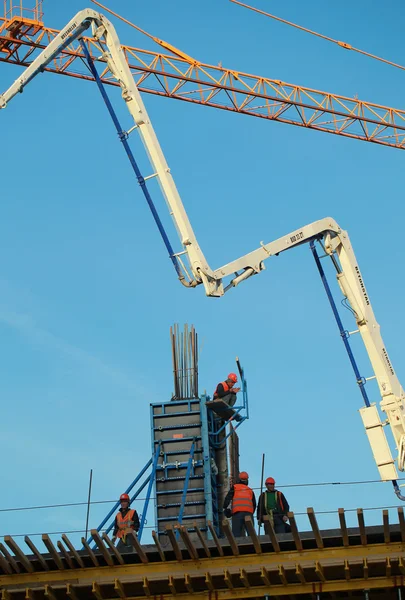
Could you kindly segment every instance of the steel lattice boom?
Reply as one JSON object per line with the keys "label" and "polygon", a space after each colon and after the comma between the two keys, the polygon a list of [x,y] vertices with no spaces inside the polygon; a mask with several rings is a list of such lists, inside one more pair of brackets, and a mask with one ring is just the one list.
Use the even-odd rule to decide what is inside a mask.
{"label": "steel lattice boom", "polygon": [[[405,149],[405,111],[279,81],[193,61],[168,54],[144,50],[129,46],[122,46],[126,58],[140,91],[230,111],[281,122],[401,149]],[[43,26],[42,22],[14,16],[10,21],[0,17],[0,61],[27,67],[60,31]],[[93,77],[82,61],[84,56],[77,42],[65,49],[45,70],[91,81]],[[83,38],[94,61],[105,63],[102,78],[104,83],[116,85],[105,61],[100,53],[100,44],[91,38]]]}

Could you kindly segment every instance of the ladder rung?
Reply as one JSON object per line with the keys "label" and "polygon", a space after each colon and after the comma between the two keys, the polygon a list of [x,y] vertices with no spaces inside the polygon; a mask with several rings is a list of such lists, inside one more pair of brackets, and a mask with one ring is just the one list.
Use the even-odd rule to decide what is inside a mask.
{"label": "ladder rung", "polygon": [[144,181],[146,181],[155,177],[159,175],[158,174],[157,172],[148,176],[144,177]]}
{"label": "ladder rung", "polygon": [[166,413],[154,415],[153,414],[153,419],[165,418],[182,416],[195,415],[200,415],[200,411],[182,411],[184,412]]}
{"label": "ladder rung", "polygon": [[[186,469],[188,466],[188,460],[187,462],[169,463],[157,465],[156,470],[159,471],[166,469]],[[199,461],[194,461],[193,466],[194,467],[199,467],[203,465],[203,461],[201,460],[197,460]]]}
{"label": "ladder rung", "polygon": [[[165,478],[165,482],[176,481],[180,481],[185,480],[185,476],[177,476],[179,477],[175,477]],[[199,479],[203,479],[204,477],[204,475],[192,475],[188,478],[191,480]],[[160,478],[156,478],[157,483],[161,482],[160,481]],[[181,490],[180,490],[181,492],[183,491]]]}
{"label": "ladder rung", "polygon": [[126,133],[128,134],[126,135],[129,135],[140,126],[136,125],[135,125],[129,129]]}
{"label": "ladder rung", "polygon": [[[159,491],[155,494],[158,495],[164,495],[179,494],[179,495],[183,493],[182,489],[179,490],[165,490]],[[188,493],[197,493],[204,492],[204,488],[188,488]]]}
{"label": "ladder rung", "polygon": [[[183,504],[180,502],[178,503],[163,504],[159,504],[158,503],[157,508],[162,510],[171,508],[175,507],[179,507]],[[190,506],[205,505],[205,500],[201,501],[191,501],[185,502],[184,506]]]}
{"label": "ladder rung", "polygon": [[[182,443],[186,441],[193,441],[200,440],[202,436],[186,436],[188,437],[180,438],[170,438],[162,440],[163,441],[165,445],[171,443],[177,443],[181,442]],[[156,443],[160,440],[155,440],[155,444]]]}
{"label": "ladder rung", "polygon": [[[154,427],[154,431],[162,431],[178,429],[185,429],[189,428],[200,427],[201,426],[201,422],[196,423],[184,424],[178,425],[174,425],[162,426]],[[166,440],[163,441],[166,443]],[[183,438],[179,438],[177,439],[181,439]]]}
{"label": "ladder rung", "polygon": [[[204,514],[197,514],[183,515],[183,520],[186,519],[191,519],[206,518],[206,514],[202,513]],[[176,516],[159,517],[158,516],[157,521],[177,521],[178,519],[178,515],[174,515]]]}
{"label": "ladder rung", "polygon": [[[185,454],[189,455],[190,454],[190,450],[186,450],[177,450],[173,451],[165,452],[165,456],[167,456]],[[199,453],[203,452],[203,449],[196,449],[195,448],[194,453]]]}
{"label": "ladder rung", "polygon": [[[165,536],[167,535],[167,533],[166,531],[158,530],[158,535]],[[201,527],[199,528],[201,532],[207,532],[208,530],[208,528],[206,527]],[[192,528],[187,528],[187,532],[191,533],[195,532],[195,529],[191,527]]]}

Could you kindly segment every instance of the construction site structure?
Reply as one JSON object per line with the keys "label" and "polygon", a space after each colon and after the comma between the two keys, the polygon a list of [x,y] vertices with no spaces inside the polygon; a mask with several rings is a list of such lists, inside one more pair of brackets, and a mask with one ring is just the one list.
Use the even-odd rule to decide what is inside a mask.
{"label": "construction site structure", "polygon": [[[237,362],[241,388],[239,399],[233,408],[229,408],[225,417],[221,412],[217,415],[216,402],[214,408],[208,394],[198,395],[198,342],[195,327],[186,325],[181,333],[177,325],[171,329],[171,336],[174,382],[174,394],[170,400],[150,405],[151,446],[151,457],[125,491],[133,503],[146,487],[146,494],[142,511],[138,539],[142,539],[150,501],[154,499],[156,534],[163,546],[167,543],[167,528],[175,523],[184,525],[192,538],[222,536],[221,523],[223,519],[223,502],[230,485],[236,480],[239,474],[239,443],[237,430],[249,416],[248,405],[247,382],[239,358]],[[118,501],[95,530],[108,534],[114,526],[114,518],[119,506]],[[88,546],[95,542],[91,535],[87,541]]]}
{"label": "construction site structure", "polygon": [[336,519],[338,527],[332,530],[320,531],[314,509],[307,509],[311,530],[300,533],[296,524],[294,512],[289,514],[292,533],[276,535],[270,521],[265,517],[265,534],[258,536],[249,517],[246,521],[249,537],[234,539],[228,521],[223,522],[224,539],[219,539],[214,532],[212,540],[206,540],[196,526],[200,539],[193,540],[184,525],[167,525],[168,543],[164,548],[155,532],[153,545],[141,545],[136,536],[131,534],[133,549],[118,551],[106,533],[91,532],[96,544],[94,551],[89,546],[77,551],[68,536],[63,535],[56,548],[48,535],[41,535],[46,552],[42,552],[27,535],[24,539],[32,554],[27,554],[11,536],[5,536],[4,540],[12,554],[2,544],[0,550],[0,588],[3,600],[137,600],[159,598],[169,600],[226,600],[258,598],[299,598],[317,600],[332,598],[361,598],[368,600],[402,599],[404,593],[405,563],[405,524],[403,510],[401,506],[398,510],[399,524],[389,524],[388,511],[383,511],[381,526],[365,527],[363,510],[357,510],[358,527],[347,528],[344,509],[339,509]]}
{"label": "construction site structure", "polygon": [[[210,537],[215,533],[220,535],[223,501],[229,487],[228,444],[234,447],[237,428],[248,418],[248,410],[247,384],[241,365],[237,362],[241,383],[241,398],[233,409],[229,409],[228,419],[220,417],[210,408],[209,395],[198,396],[198,347],[197,334],[192,326],[190,332],[186,326],[182,334],[176,325],[171,334],[173,354],[174,394],[170,402],[151,405],[152,450],[156,458],[155,484],[156,494],[156,521],[158,536],[166,537],[166,526],[175,523],[184,524],[191,535],[198,538],[199,532],[204,532],[204,536]],[[241,419],[234,423],[236,414]]]}
{"label": "construction site structure", "polygon": [[[103,524],[92,530],[90,540],[82,539],[83,549],[78,551],[66,535],[54,545],[49,535],[43,534],[42,540],[48,552],[43,554],[27,535],[24,539],[32,554],[28,556],[10,535],[3,539],[13,554],[0,544],[0,587],[3,600],[86,600],[93,597],[97,600],[162,597],[187,599],[200,596],[218,599],[294,596],[315,597],[346,597],[348,593],[370,599],[394,594],[401,599],[404,574],[405,527],[403,509],[398,508],[398,524],[390,524],[385,509],[382,527],[366,527],[362,509],[358,510],[358,528],[348,529],[343,508],[338,511],[339,529],[321,532],[313,509],[307,509],[311,532],[299,533],[294,513],[288,513],[292,533],[276,535],[270,521],[265,521],[265,535],[258,536],[250,519],[246,521],[248,538],[235,540],[228,522],[220,515],[221,497],[227,487],[230,463],[235,470],[235,442],[231,458],[226,453],[226,437],[236,434],[233,427],[227,434],[227,423],[207,405],[208,397],[196,398],[195,354],[182,350],[188,356],[179,369],[179,353],[174,353],[175,393],[170,401],[151,405],[152,456],[131,487],[147,476],[134,495],[147,486],[147,502],[151,499],[152,488],[156,489],[156,530],[152,531],[153,546],[142,546],[141,539],[148,503],[142,515],[140,535],[128,534],[134,551],[119,551],[113,544]],[[383,399],[382,408],[386,413],[399,451],[398,466],[404,467],[404,436],[403,393],[385,349],[347,233],[329,218],[308,225],[217,270],[210,269],[199,247],[115,31],[110,22],[100,13],[87,9],[77,14],[0,98],[1,109],[38,74],[52,69],[61,56],[66,69],[77,57],[70,47],[76,41],[101,92],[152,212],[180,281],[187,287],[204,286],[208,295],[219,296],[263,269],[263,259],[309,241],[332,307],[334,307],[314,245],[318,241],[335,268],[341,290],[350,304],[370,358]],[[349,355],[366,405],[363,420],[382,479],[392,480],[397,489],[396,470],[377,410],[368,400],[364,387],[365,383],[348,348]],[[102,61],[119,85],[135,125],[126,130],[121,127],[104,87],[89,49],[92,44],[102,53]],[[174,253],[146,185],[147,179],[156,177],[159,181],[179,231],[183,251]],[[128,144],[128,137],[135,130],[141,133],[155,171],[143,178]],[[24,44],[24,36],[44,34],[39,24],[29,24],[22,15],[15,22],[22,23],[18,39],[6,34],[0,38],[0,51],[10,59],[10,50],[16,42],[14,55]],[[398,139],[382,142],[400,149],[401,128],[391,124]],[[346,348],[349,337],[335,314]],[[358,138],[380,143],[378,134]],[[83,39],[83,34],[90,26],[94,37]],[[193,373],[184,387],[184,370]],[[3,23],[6,32],[15,16]],[[226,276],[233,277],[225,287],[221,280]],[[276,100],[289,107],[290,99]],[[312,123],[316,129],[317,108]]]}
{"label": "construction site structure", "polygon": [[[365,405],[360,412],[373,455],[382,480],[391,481],[398,497],[404,500],[397,483],[397,469],[405,471],[405,393],[397,377],[384,344],[371,304],[348,234],[330,217],[308,224],[270,243],[261,243],[259,248],[215,270],[209,265],[200,247],[161,147],[113,26],[104,15],[87,8],[78,13],[7,90],[0,97],[0,109],[4,107],[75,40],[79,40],[90,71],[94,77],[152,214],[180,282],[186,287],[193,288],[202,285],[208,296],[219,297],[265,269],[264,261],[292,248],[309,243],[343,340]],[[123,98],[134,123],[128,130],[122,127],[82,35],[90,28],[111,73],[121,88]],[[339,287],[356,323],[356,329],[348,332],[343,326],[316,248],[316,242],[333,266]],[[157,179],[180,239],[181,249],[175,252],[148,188],[149,179]],[[361,375],[349,343],[349,337],[357,333],[361,335],[374,373],[367,378]],[[138,132],[145,147],[153,172],[143,176],[128,141],[130,133]],[[386,420],[382,420],[375,404],[370,401],[366,389],[366,382],[376,379],[381,397],[380,408],[386,415]],[[394,460],[384,429],[387,424],[391,428],[398,456]]]}

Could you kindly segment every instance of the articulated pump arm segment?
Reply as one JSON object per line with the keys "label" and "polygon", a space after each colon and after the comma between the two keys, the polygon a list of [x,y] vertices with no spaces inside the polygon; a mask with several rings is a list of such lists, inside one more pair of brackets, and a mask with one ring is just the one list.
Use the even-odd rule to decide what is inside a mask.
{"label": "articulated pump arm segment", "polygon": [[225,276],[244,267],[247,276],[260,271],[264,260],[299,245],[313,241],[321,241],[326,254],[330,256],[336,268],[338,284],[344,296],[349,302],[372,366],[382,399],[380,406],[387,416],[387,423],[382,423],[376,406],[369,404],[368,400],[360,412],[379,472],[382,479],[396,481],[397,472],[383,428],[384,424],[390,425],[398,452],[397,464],[401,471],[405,471],[405,395],[394,371],[380,333],[380,329],[373,312],[368,294],[347,233],[341,229],[333,219],[326,218],[306,226],[261,247],[247,255],[229,264],[214,272],[214,276]]}
{"label": "articulated pump arm segment", "polygon": [[[343,294],[350,304],[372,365],[382,398],[380,406],[387,417],[387,422],[382,424],[377,408],[367,402],[360,412],[382,480],[392,480],[400,498],[405,500],[400,494],[396,483],[397,472],[383,428],[386,423],[390,425],[398,451],[397,465],[401,471],[405,471],[405,396],[388,357],[352,247],[347,233],[341,229],[333,219],[327,218],[308,225],[270,243],[261,245],[258,249],[216,270],[210,268],[199,246],[139,92],[130,71],[114,28],[105,16],[90,9],[85,9],[76,15],[0,98],[0,108],[5,108],[8,102],[69,45],[80,38],[90,26],[93,37],[105,43],[106,51],[100,44],[100,50],[109,69],[120,85],[123,98],[135,124],[128,132],[120,132],[120,137],[126,137],[135,128],[140,135],[153,168],[153,174],[146,178],[137,173],[139,183],[144,186],[148,177],[156,177],[178,232],[183,249],[180,253],[173,253],[159,219],[155,217],[181,282],[190,288],[202,283],[208,296],[221,296],[229,289],[264,269],[264,260],[303,243],[320,241],[336,267],[338,283]],[[188,265],[184,263],[183,256],[188,260]],[[225,278],[228,283],[224,286]]]}
{"label": "articulated pump arm segment", "polygon": [[[325,254],[330,256],[337,272],[337,280],[342,293],[349,303],[357,324],[357,330],[361,335],[372,366],[382,399],[380,405],[381,409],[387,416],[386,422],[382,423],[376,404],[370,405],[366,394],[363,395],[366,406],[360,412],[377,466],[382,480],[392,480],[397,495],[401,500],[405,499],[400,493],[396,480],[398,476],[395,464],[383,427],[389,425],[393,435],[398,452],[397,465],[399,470],[405,471],[405,394],[395,373],[384,344],[358,264],[347,232],[342,230],[332,218],[325,218],[296,230],[270,243],[261,245],[261,247],[213,272],[215,278],[219,279],[243,269],[242,273],[228,287],[236,285],[244,279],[262,270],[264,260],[301,244],[318,241],[322,244]],[[365,381],[358,379],[358,384],[364,385]]]}
{"label": "articulated pump arm segment", "polygon": [[[20,76],[8,90],[0,96],[0,109],[5,108],[8,102],[18,93],[23,91],[24,87],[68,46],[80,38],[90,26],[94,39],[105,42],[106,52],[100,44],[100,51],[111,73],[119,83],[122,91],[122,96],[135,123],[134,129],[139,132],[154,171],[150,177],[157,177],[162,191],[173,219],[184,250],[177,254],[171,254],[171,258],[174,263],[181,282],[188,287],[193,287],[203,282],[214,296],[216,289],[216,284],[206,260],[198,245],[192,228],[170,171],[141,97],[127,63],[114,27],[105,16],[91,9],[84,9],[77,14]],[[186,254],[189,261],[188,268],[181,259],[181,254]],[[141,185],[146,183],[143,177]]]}

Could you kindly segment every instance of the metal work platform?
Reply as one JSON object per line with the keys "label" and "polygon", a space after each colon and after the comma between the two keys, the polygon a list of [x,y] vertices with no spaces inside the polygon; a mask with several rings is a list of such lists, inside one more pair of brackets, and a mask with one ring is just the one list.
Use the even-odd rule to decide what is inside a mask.
{"label": "metal work platform", "polygon": [[[293,533],[276,535],[269,521],[265,524],[265,535],[257,536],[251,522],[247,522],[250,537],[234,539],[228,521],[221,524],[226,537],[220,541],[214,534],[213,540],[192,541],[184,525],[167,526],[169,545],[163,550],[155,532],[153,545],[140,545],[136,537],[132,535],[133,551],[120,552],[113,547],[107,535],[91,531],[97,547],[94,552],[87,548],[77,551],[66,535],[57,543],[59,553],[48,536],[41,536],[48,552],[41,553],[26,535],[25,542],[33,554],[27,555],[9,535],[4,538],[5,544],[0,546],[0,588],[3,600],[82,600],[162,598],[169,600],[195,600],[205,598],[224,600],[265,597],[335,598],[360,597],[371,600],[379,598],[400,598],[405,580],[405,524],[403,510],[400,506],[397,524],[389,524],[387,511],[383,511],[383,525],[365,527],[362,509],[358,511],[358,528],[347,528],[343,508],[338,513],[339,529],[320,531],[314,511],[307,508],[311,531],[300,533],[297,528],[294,513],[289,514]],[[180,535],[180,540],[176,539],[176,530]]]}

